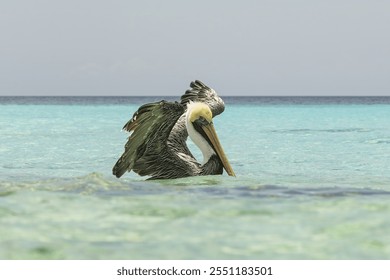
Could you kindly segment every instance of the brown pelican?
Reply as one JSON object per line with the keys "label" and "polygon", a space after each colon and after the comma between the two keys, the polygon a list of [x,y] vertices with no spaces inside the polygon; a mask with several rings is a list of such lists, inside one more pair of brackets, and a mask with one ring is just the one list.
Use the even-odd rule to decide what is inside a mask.
{"label": "brown pelican", "polygon": [[[127,171],[133,171],[141,176],[152,176],[148,179],[169,179],[186,177],[190,176],[222,174],[224,168],[229,176],[235,176],[233,169],[229,163],[220,143],[213,125],[212,118],[224,111],[224,103],[215,91],[196,79],[195,83],[191,82],[190,87],[181,98],[181,103],[162,101],[143,105],[135,112],[131,120],[126,123],[123,129],[131,133],[125,146],[125,150],[113,168],[113,174],[119,178]],[[187,147],[186,142],[188,135],[203,153],[203,164],[198,163]]]}

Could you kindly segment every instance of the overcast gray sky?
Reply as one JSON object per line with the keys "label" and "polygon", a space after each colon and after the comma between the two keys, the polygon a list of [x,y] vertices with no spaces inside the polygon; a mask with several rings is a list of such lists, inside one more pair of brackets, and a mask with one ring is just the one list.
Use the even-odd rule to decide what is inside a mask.
{"label": "overcast gray sky", "polygon": [[220,95],[390,95],[390,1],[386,0],[262,0],[218,1],[206,0],[186,1],[182,0],[146,1],[114,0],[110,1],[88,0],[0,0],[0,95],[182,95],[191,80],[200,79],[218,91]]}

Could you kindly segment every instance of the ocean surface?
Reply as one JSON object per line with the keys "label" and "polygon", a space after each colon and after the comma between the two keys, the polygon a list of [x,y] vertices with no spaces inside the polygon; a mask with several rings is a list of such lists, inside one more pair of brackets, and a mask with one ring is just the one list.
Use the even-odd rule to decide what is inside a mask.
{"label": "ocean surface", "polygon": [[[131,172],[118,179],[111,174],[112,167],[123,151],[127,136],[121,129],[141,104],[162,99],[175,100],[171,97],[0,97],[0,259],[390,259],[390,97],[223,97],[226,104],[225,112],[214,120],[218,135],[237,177],[221,176],[194,177],[174,180],[148,181]],[[189,147],[199,159],[201,154],[190,141]]]}

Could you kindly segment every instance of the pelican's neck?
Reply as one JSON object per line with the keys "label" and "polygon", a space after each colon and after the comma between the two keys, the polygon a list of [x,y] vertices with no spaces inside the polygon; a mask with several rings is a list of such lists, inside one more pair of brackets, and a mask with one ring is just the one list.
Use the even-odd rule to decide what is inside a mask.
{"label": "pelican's neck", "polygon": [[203,163],[201,164],[204,164],[208,162],[212,155],[216,155],[214,150],[203,136],[198,132],[196,130],[190,120],[191,109],[190,108],[187,110],[186,117],[186,126],[188,134],[191,139],[198,147],[201,151],[203,155]]}

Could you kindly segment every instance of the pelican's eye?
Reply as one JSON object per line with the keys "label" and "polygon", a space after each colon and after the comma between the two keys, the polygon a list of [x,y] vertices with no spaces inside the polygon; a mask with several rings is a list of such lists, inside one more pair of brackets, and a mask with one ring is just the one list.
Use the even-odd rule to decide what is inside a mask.
{"label": "pelican's eye", "polygon": [[205,126],[203,125],[207,125],[210,123],[202,116],[200,116],[195,122],[199,124],[200,125]]}

